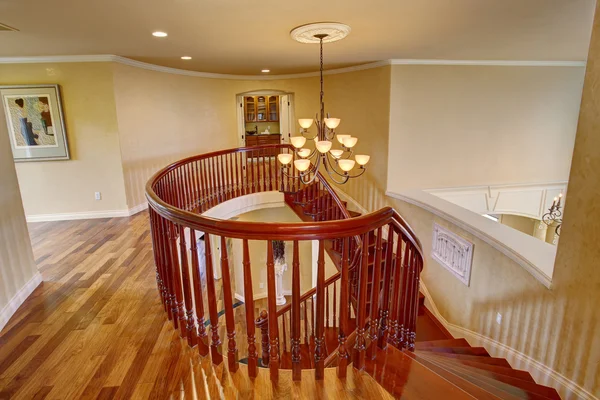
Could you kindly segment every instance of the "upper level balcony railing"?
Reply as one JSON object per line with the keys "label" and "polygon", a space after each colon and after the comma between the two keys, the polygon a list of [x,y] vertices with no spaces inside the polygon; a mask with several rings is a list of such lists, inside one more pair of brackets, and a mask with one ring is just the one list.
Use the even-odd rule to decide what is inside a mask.
{"label": "upper level balcony railing", "polygon": [[[276,155],[281,152],[293,153],[292,147],[284,144],[224,150],[195,156],[175,162],[156,173],[146,185],[146,194],[148,199],[158,287],[166,313],[182,337],[203,356],[210,355],[214,364],[221,363],[225,355],[230,371],[238,370],[240,359],[238,342],[245,340],[249,376],[257,376],[259,366],[268,366],[273,380],[282,366],[282,356],[289,352],[294,379],[301,379],[302,346],[309,347],[310,368],[314,368],[317,380],[323,378],[325,366],[337,365],[339,377],[344,377],[349,363],[359,369],[364,368],[366,357],[374,357],[377,350],[390,344],[400,348],[414,349],[419,280],[423,264],[421,245],[406,222],[391,208],[387,207],[370,214],[352,217],[334,190],[318,172],[313,184],[301,185],[290,170],[288,177],[277,164]],[[226,201],[249,194],[276,190],[285,193],[287,203],[306,221],[297,223],[274,223],[222,220],[201,215],[207,210]],[[293,250],[291,303],[278,310],[275,301],[275,263],[272,244],[274,240],[291,241]],[[237,331],[234,311],[232,274],[226,242],[229,238],[242,240],[245,332]],[[248,240],[265,242],[267,285],[267,310],[256,320],[253,293],[253,280]],[[300,259],[299,242],[316,240],[319,244],[315,287],[305,294],[300,292],[300,267],[313,261]],[[211,241],[220,241],[221,294],[214,279]],[[331,258],[339,272],[325,280],[325,256]],[[223,351],[219,320],[220,311],[224,311],[227,350]],[[325,345],[325,333],[334,328],[338,342],[334,349]],[[200,259],[197,249],[197,238],[204,233],[205,257]],[[256,344],[257,321],[264,333],[261,344]],[[205,263],[207,280],[201,279],[200,266]],[[209,319],[205,322],[205,308]],[[210,325],[208,335],[205,325]],[[260,345],[262,357],[258,357]]]}

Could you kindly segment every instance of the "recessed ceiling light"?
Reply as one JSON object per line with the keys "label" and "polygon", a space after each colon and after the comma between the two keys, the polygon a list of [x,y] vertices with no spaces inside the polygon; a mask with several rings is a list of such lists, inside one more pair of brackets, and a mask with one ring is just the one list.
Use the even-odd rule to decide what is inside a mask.
{"label": "recessed ceiling light", "polygon": [[181,59],[184,60],[190,60],[193,58],[190,56],[182,56]]}
{"label": "recessed ceiling light", "polygon": [[268,69],[262,69],[261,72],[265,73],[269,73],[271,71]]}
{"label": "recessed ceiling light", "polygon": [[152,33],[153,36],[158,37],[166,37],[169,35],[165,32],[160,31],[156,31]]}

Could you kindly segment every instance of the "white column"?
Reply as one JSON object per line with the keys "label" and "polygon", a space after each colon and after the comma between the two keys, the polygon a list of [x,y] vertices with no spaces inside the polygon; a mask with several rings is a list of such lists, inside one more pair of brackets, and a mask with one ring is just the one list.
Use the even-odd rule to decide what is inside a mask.
{"label": "white column", "polygon": [[286,300],[283,291],[283,274],[287,269],[287,263],[283,262],[284,263],[276,262],[275,266],[276,284],[276,305],[282,305],[286,304]]}

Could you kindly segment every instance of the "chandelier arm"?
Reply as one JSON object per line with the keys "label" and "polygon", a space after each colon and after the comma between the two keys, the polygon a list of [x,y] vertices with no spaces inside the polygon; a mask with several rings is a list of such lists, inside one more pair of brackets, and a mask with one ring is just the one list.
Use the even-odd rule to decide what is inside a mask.
{"label": "chandelier arm", "polygon": [[[332,171],[339,176],[343,177],[347,177],[348,176],[346,173],[342,173],[338,172],[334,165],[332,165],[332,162],[330,158],[326,156],[326,163],[324,162],[325,167],[330,177],[331,175],[332,177],[331,173],[329,169],[330,167]],[[329,164],[329,168],[328,167],[327,169],[327,164]]]}
{"label": "chandelier arm", "polygon": [[317,138],[318,136],[318,134],[315,135],[311,137],[307,137],[306,135],[307,131],[305,132],[300,132],[302,135],[303,136],[308,140],[313,140]]}

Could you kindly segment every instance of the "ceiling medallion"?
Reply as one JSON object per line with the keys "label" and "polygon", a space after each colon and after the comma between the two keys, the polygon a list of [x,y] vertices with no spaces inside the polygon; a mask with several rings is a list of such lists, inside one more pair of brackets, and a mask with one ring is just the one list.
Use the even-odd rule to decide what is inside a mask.
{"label": "ceiling medallion", "polygon": [[351,32],[351,28],[345,24],[334,22],[322,22],[320,23],[313,23],[300,26],[295,28],[290,32],[290,36],[295,40],[302,43],[317,44],[321,42],[317,36],[326,35],[323,40],[323,43],[329,43],[338,41],[344,38]]}

